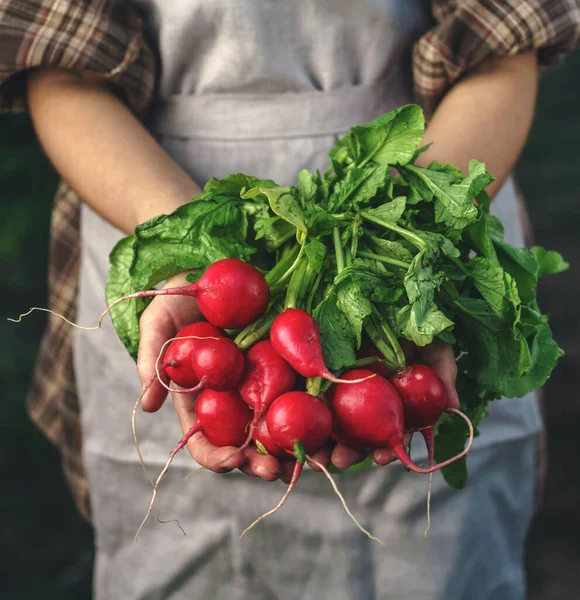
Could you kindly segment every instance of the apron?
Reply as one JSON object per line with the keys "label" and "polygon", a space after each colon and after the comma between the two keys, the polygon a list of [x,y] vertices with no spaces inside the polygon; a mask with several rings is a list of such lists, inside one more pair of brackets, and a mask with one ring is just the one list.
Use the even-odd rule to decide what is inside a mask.
{"label": "apron", "polygon": [[[225,475],[199,474],[184,482],[182,477],[196,465],[187,453],[178,454],[160,489],[164,519],[178,518],[188,534],[185,538],[173,523],[163,524],[151,519],[142,532],[143,555],[132,540],[148,505],[152,489],[138,462],[129,417],[140,387],[134,366],[108,320],[98,332],[75,331],[74,357],[83,429],[83,459],[87,470],[96,535],[95,599],[100,600],[191,598],[312,599],[524,599],[522,550],[533,502],[534,443],[541,424],[533,396],[494,402],[468,460],[470,479],[465,491],[449,490],[439,474],[434,474],[432,526],[428,541],[423,540],[427,478],[408,473],[398,464],[337,478],[342,492],[362,524],[387,543],[383,549],[356,530],[322,475],[306,471],[283,510],[263,522],[240,542],[238,535],[257,516],[277,504],[285,486],[279,482],[271,484],[236,473]],[[328,165],[327,151],[336,135],[411,101],[410,46],[429,26],[426,3],[416,0],[366,0],[356,5],[346,0],[212,0],[140,1],[162,61],[159,102],[147,125],[169,154],[202,186],[208,179],[240,171],[290,185],[301,168],[324,170]],[[103,310],[109,251],[123,234],[83,205],[81,224],[82,247],[78,319],[91,324]],[[137,414],[141,450],[149,467],[158,473],[182,433],[169,401],[156,415]],[[504,220],[508,242],[524,245],[515,187],[510,178],[495,198],[492,210]],[[416,461],[426,460],[425,449],[417,438],[412,453]]]}

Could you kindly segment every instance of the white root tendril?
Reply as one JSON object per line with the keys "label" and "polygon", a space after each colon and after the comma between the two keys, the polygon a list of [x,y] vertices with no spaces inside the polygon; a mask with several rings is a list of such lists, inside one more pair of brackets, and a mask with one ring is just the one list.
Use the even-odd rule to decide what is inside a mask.
{"label": "white root tendril", "polygon": [[334,491],[339,498],[346,512],[360,530],[372,540],[373,540],[384,546],[384,542],[378,538],[374,536],[360,524],[350,510],[330,473],[324,465],[315,460],[310,456],[306,454],[306,458],[312,463],[321,469],[332,485]]}
{"label": "white root tendril", "polygon": [[246,533],[256,526],[259,522],[275,513],[283,506],[290,494],[294,487],[291,483],[288,487],[284,495],[276,507],[265,513],[259,517],[241,533],[239,539],[242,539]]}
{"label": "white root tendril", "polygon": [[428,488],[427,503],[427,527],[424,532],[424,539],[427,539],[427,534],[431,527],[431,497],[432,485],[433,473],[430,473],[429,476]]}
{"label": "white root tendril", "polygon": [[[147,518],[151,512],[159,481],[154,482],[150,473],[146,465],[140,449],[136,427],[136,415],[138,406],[147,391],[155,380],[157,377],[152,377],[148,383],[144,387],[140,395],[134,404],[132,412],[132,420],[131,418],[133,436],[136,450],[142,467],[154,490],[154,497],[150,505],[149,510],[145,519],[141,524],[134,538],[135,543],[143,552],[147,552],[138,541],[139,534]],[[165,521],[161,519],[161,498],[158,499],[157,521],[164,523],[175,522],[185,536],[186,533],[177,519],[173,519]]]}

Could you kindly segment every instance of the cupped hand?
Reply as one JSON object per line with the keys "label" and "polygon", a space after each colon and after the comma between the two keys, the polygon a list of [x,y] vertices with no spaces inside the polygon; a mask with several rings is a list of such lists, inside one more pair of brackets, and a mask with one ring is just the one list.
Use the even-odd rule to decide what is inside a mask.
{"label": "cupped hand", "polygon": [[[140,321],[140,341],[137,365],[138,374],[144,388],[149,385],[142,398],[142,407],[145,412],[155,412],[162,407],[169,393],[157,379],[156,372],[156,362],[164,343],[175,335],[183,327],[202,318],[194,298],[185,296],[161,296],[153,299],[142,315]],[[283,471],[282,465],[273,456],[260,455],[253,447],[241,452],[232,447],[218,447],[211,444],[202,433],[197,433],[188,441],[188,449],[194,460],[207,469],[219,473],[227,472],[237,468],[249,475],[256,476],[269,481],[276,480]],[[195,423],[195,396],[191,394],[172,393],[173,401],[184,435]],[[167,280],[164,288],[178,287],[187,284],[186,273],[180,273]],[[166,375],[160,372],[163,381],[169,385],[169,380]]]}

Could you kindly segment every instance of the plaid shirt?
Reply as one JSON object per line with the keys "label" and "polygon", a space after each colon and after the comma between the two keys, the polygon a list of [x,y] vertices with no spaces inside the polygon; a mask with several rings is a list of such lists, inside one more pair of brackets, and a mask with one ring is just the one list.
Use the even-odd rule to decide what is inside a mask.
{"label": "plaid shirt", "polygon": [[[48,65],[99,72],[123,89],[127,103],[138,115],[145,112],[152,99],[156,66],[153,55],[143,40],[143,22],[127,1],[121,4],[111,0],[4,0],[0,6],[0,110],[24,110],[26,106],[24,71],[35,66]],[[412,57],[416,98],[428,114],[432,112],[449,87],[469,70],[491,56],[506,56],[536,49],[542,68],[556,65],[577,45],[580,37],[580,0],[433,0],[432,5],[434,25],[415,45]],[[29,412],[33,420],[61,450],[64,472],[82,514],[89,520],[88,487],[81,459],[82,436],[72,360],[72,329],[59,319],[51,316],[43,338],[28,399]],[[52,216],[48,275],[50,309],[75,321],[79,259],[79,197],[63,182],[57,192]]]}

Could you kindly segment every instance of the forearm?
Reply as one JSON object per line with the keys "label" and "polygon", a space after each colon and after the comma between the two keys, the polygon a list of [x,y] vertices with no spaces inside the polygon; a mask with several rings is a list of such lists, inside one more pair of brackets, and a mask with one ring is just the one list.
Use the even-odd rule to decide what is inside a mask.
{"label": "forearm", "polygon": [[435,142],[416,162],[421,166],[427,166],[432,160],[453,163],[467,173],[470,158],[486,163],[487,170],[497,179],[488,189],[491,195],[495,194],[514,166],[523,147],[532,122],[535,107],[538,73],[536,54],[523,54],[514,57],[491,60],[456,84],[446,95],[435,112],[426,129],[424,143]]}
{"label": "forearm", "polygon": [[89,80],[78,73],[59,69],[40,69],[30,72],[28,79],[28,97],[31,116],[39,139],[46,153],[62,177],[88,205],[114,225],[126,233],[132,233],[136,225],[156,215],[171,212],[199,193],[199,188],[182,168],[169,157],[120,99],[101,83]]}

